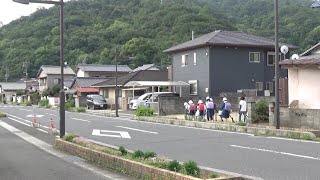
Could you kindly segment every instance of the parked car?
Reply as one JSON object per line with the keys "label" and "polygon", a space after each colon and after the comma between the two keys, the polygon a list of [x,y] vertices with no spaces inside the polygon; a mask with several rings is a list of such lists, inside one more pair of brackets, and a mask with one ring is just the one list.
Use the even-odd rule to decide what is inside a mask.
{"label": "parked car", "polygon": [[146,93],[142,95],[137,99],[134,99],[129,102],[129,108],[133,110],[138,109],[140,107],[141,107],[145,106],[146,100],[147,102],[148,98],[151,103],[153,98],[153,102],[158,102],[158,97],[161,96],[169,96],[173,97],[175,96],[179,96],[179,94],[178,93],[166,92],[154,92],[152,97],[152,93]]}
{"label": "parked car", "polygon": [[107,103],[104,97],[100,95],[96,94],[90,94],[92,95],[87,95],[86,101],[87,109],[91,109],[90,108],[94,110],[95,109],[107,109]]}

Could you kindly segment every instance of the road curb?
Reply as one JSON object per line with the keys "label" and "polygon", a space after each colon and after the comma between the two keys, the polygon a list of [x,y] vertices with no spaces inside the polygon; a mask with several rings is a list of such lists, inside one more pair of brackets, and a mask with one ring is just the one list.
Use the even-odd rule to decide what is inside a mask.
{"label": "road curb", "polygon": [[317,137],[314,133],[305,131],[299,131],[289,130],[277,129],[267,128],[255,127],[241,126],[229,124],[224,124],[208,122],[188,121],[186,120],[168,119],[157,117],[143,117],[133,116],[133,119],[141,121],[151,122],[158,123],[176,125],[182,126],[199,128],[225,131],[234,132],[253,134],[257,136],[271,136],[288,138],[295,139],[313,140]]}
{"label": "road curb", "polygon": [[[112,155],[85,147],[81,146],[77,144],[65,141],[57,138],[55,142],[55,147],[61,150],[88,160],[99,165],[104,166],[112,169],[119,170],[126,173],[126,174],[135,175],[139,177],[145,178],[169,179],[199,180],[202,179],[194,177],[185,175],[164,169],[162,169],[152,166],[131,160],[123,158],[118,156]],[[214,179],[225,180],[251,180],[256,178],[249,178],[249,176],[242,177],[237,174],[230,174],[223,171],[212,171],[215,169],[207,168],[201,168],[201,173],[209,175],[213,173],[218,174],[225,177],[216,178]]]}

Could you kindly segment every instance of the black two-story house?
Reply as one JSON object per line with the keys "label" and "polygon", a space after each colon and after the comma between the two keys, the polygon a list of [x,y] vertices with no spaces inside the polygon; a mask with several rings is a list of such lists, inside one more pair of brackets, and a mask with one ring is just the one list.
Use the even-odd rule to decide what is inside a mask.
{"label": "black two-story house", "polygon": [[[188,96],[192,95],[201,97],[210,96],[216,96],[223,92],[236,92],[239,90],[252,90],[256,89],[256,94],[259,96],[264,95],[265,90],[270,90],[271,95],[273,95],[274,89],[274,66],[275,58],[274,41],[269,39],[240,32],[224,31],[218,30],[170,48],[164,51],[172,56],[172,81],[183,81],[190,84],[190,89],[186,88],[182,91],[182,96]],[[281,77],[287,77],[287,70],[280,70]],[[295,46],[287,45],[291,49],[296,48]],[[280,52],[281,59],[284,59]]]}

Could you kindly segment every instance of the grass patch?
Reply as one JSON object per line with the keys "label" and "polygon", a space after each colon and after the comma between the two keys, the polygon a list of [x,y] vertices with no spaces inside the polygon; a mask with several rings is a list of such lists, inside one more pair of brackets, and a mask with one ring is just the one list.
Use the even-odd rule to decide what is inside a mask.
{"label": "grass patch", "polygon": [[79,108],[75,108],[76,112],[86,112],[86,108],[82,107],[77,107]]}
{"label": "grass patch", "polygon": [[313,140],[318,141],[320,142],[320,137],[318,137]]}
{"label": "grass patch", "polygon": [[76,135],[77,134],[67,134],[69,135],[65,135],[63,138],[64,140],[69,142],[73,142],[73,139],[80,136]]}
{"label": "grass patch", "polygon": [[306,140],[312,140],[311,136],[309,135],[311,134],[303,134],[303,139]]}
{"label": "grass patch", "polygon": [[298,132],[288,132],[288,133],[287,137],[293,139],[300,139],[300,133]]}
{"label": "grass patch", "polygon": [[244,122],[237,122],[236,125],[241,126],[246,126],[248,125]]}

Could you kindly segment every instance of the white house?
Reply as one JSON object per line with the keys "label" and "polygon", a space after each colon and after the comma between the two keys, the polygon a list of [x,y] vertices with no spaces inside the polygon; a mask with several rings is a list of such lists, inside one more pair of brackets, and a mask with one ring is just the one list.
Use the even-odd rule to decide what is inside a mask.
{"label": "white house", "polygon": [[305,52],[301,54],[299,59],[293,59],[287,60],[280,62],[281,69],[282,68],[288,69],[288,74],[289,104],[293,105],[298,108],[303,109],[320,109],[320,49],[320,42],[318,44],[309,49]]}

